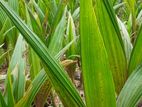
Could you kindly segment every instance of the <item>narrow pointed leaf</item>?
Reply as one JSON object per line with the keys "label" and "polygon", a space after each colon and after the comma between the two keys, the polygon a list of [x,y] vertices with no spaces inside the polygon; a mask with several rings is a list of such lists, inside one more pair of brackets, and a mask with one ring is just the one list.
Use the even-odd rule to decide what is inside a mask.
{"label": "narrow pointed leaf", "polygon": [[14,98],[12,86],[11,75],[10,76],[10,71],[8,69],[7,78],[7,88],[6,86],[7,90],[7,94],[6,92],[7,96],[6,95],[7,99],[6,97],[7,100],[7,103],[8,107],[14,107],[15,103]]}
{"label": "narrow pointed leaf", "polygon": [[58,59],[65,53],[74,42],[76,42],[77,39],[73,39],[72,41],[65,46],[62,50],[57,53],[57,55],[55,55],[55,58]]}
{"label": "narrow pointed leaf", "polygon": [[124,44],[124,48],[127,60],[127,62],[129,62],[131,53],[133,48],[130,38],[129,34],[123,22],[118,18],[117,19],[121,33],[123,42]]}
{"label": "narrow pointed leaf", "polygon": [[67,9],[66,7],[63,15],[63,16],[61,20],[57,26],[57,27],[52,37],[51,36],[51,40],[49,46],[49,50],[53,50],[51,52],[52,55],[57,55],[55,54],[63,48],[62,44],[63,45],[64,34],[65,30],[66,20],[66,15]]}
{"label": "narrow pointed leaf", "polygon": [[118,95],[117,103],[117,107],[137,107],[137,104],[140,99],[141,99],[142,93],[142,65],[138,66],[130,76],[124,86],[119,96]]}
{"label": "narrow pointed leaf", "polygon": [[100,31],[102,35],[107,52],[111,69],[113,76],[114,81],[117,94],[118,93],[119,93],[125,82],[127,77],[127,62],[125,54],[124,47],[121,35],[116,19],[115,14],[113,10],[113,6],[111,4],[109,0],[95,0],[96,2],[95,6],[94,4],[97,20],[99,24],[100,30]]}
{"label": "narrow pointed leaf", "polygon": [[0,93],[0,107],[7,107],[6,103],[3,96],[2,95],[1,90]]}
{"label": "narrow pointed leaf", "polygon": [[14,106],[17,107],[30,107],[36,95],[44,82],[46,81],[47,77],[46,72],[43,70],[42,69],[32,82],[25,94],[23,98],[22,96],[22,99]]}
{"label": "narrow pointed leaf", "polygon": [[[47,74],[56,91],[60,97],[61,100],[64,100],[64,105],[67,107],[69,107],[71,105],[77,107],[79,106],[84,107],[84,104],[76,89],[75,88],[67,75],[64,70],[50,53],[46,47],[38,37],[35,33],[33,33],[21,19],[6,5],[4,1],[0,1],[0,7],[3,9],[14,24],[19,30],[25,39],[31,46],[34,50],[40,57],[45,64],[45,65],[50,69],[46,71]],[[61,93],[62,92],[64,93]]]}
{"label": "narrow pointed leaf", "polygon": [[80,11],[80,7],[79,7],[73,12],[72,16],[74,20],[77,20],[79,17]]}
{"label": "narrow pointed leaf", "polygon": [[128,67],[129,76],[134,70],[135,69],[136,69],[138,65],[142,62],[142,57],[141,53],[142,55],[142,50],[141,46],[142,42],[142,25],[139,31],[138,36],[134,45],[133,51],[132,52],[129,64],[129,69]]}
{"label": "narrow pointed leaf", "polygon": [[32,28],[34,32],[38,35],[41,40],[43,40],[42,31],[42,29],[40,21],[38,22],[37,18],[38,20],[38,15],[36,19],[30,8],[27,6],[27,7],[29,14],[30,19]]}
{"label": "narrow pointed leaf", "polygon": [[[40,62],[41,62],[39,57],[38,56],[30,46],[29,48],[29,56],[30,54],[29,59],[30,64],[31,62],[30,67],[30,76],[32,80],[36,77],[36,75],[40,72],[41,68]],[[37,29],[40,29],[31,11],[27,5],[26,8],[27,6],[26,11],[26,13],[27,23],[30,29],[34,30],[32,31],[37,31],[34,33],[38,34],[42,34],[41,33],[40,30]],[[40,33],[36,33],[39,32],[40,32]],[[41,35],[37,35],[39,36]]]}
{"label": "narrow pointed leaf", "polygon": [[101,34],[99,30],[99,26],[98,26],[96,17],[93,6],[92,1],[93,0],[88,0],[86,3],[86,0],[81,0],[81,5],[80,9],[81,9],[80,21],[81,27],[80,25],[81,35],[81,46],[82,66],[83,74],[85,93],[86,103],[87,107],[114,107],[116,106],[114,86],[112,77],[107,57],[106,51]]}
{"label": "narrow pointed leaf", "polygon": [[38,15],[39,15],[40,21],[43,22],[45,17],[44,13],[42,11],[38,5],[34,0],[33,3],[33,4],[36,10]]}
{"label": "narrow pointed leaf", "polygon": [[30,59],[29,57],[31,65],[30,74],[32,81],[34,79],[41,69],[40,62],[41,62],[39,57],[38,56],[33,50],[31,47],[29,52],[30,54]]}
{"label": "narrow pointed leaf", "polygon": [[[76,36],[75,25],[72,17],[70,11],[69,14],[67,27],[67,37],[66,35],[67,43],[68,43],[74,39],[76,38]],[[67,56],[74,55],[75,55],[77,51],[76,50],[77,45],[77,41],[75,41],[68,50],[67,52]]]}
{"label": "narrow pointed leaf", "polygon": [[[6,82],[5,98],[7,99],[7,103],[9,107],[14,107],[15,101],[16,101],[22,97],[24,93],[24,85],[25,81],[24,74],[24,63],[23,65],[24,61],[22,59],[21,61],[23,49],[23,43],[22,39],[23,40],[22,36],[19,35],[19,38],[18,38],[16,46],[13,54],[12,57],[8,70]],[[18,64],[19,66],[16,65]]]}

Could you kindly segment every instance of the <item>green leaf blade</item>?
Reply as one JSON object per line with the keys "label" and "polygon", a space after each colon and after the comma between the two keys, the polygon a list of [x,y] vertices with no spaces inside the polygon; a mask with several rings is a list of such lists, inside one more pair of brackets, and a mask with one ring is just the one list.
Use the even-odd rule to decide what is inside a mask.
{"label": "green leaf blade", "polygon": [[109,64],[107,61],[107,56],[103,41],[102,37],[101,36],[97,22],[96,16],[93,8],[92,1],[93,0],[88,0],[86,3],[85,0],[81,0],[81,12],[80,21],[81,27],[80,25],[81,35],[81,49],[82,63],[83,75],[85,92],[86,102],[87,107],[114,107],[116,106],[115,101],[115,94],[112,76],[109,68]]}
{"label": "green leaf blade", "polygon": [[[45,72],[48,74],[50,80],[59,96],[60,96],[61,100],[64,100],[64,105],[68,107],[71,105],[75,107],[82,106],[80,107],[84,107],[85,106],[82,100],[77,91],[69,79],[69,78],[63,69],[59,64],[49,52],[45,45],[42,42],[26,25],[27,24],[23,23],[21,19],[6,5],[4,1],[0,1],[0,5],[9,17],[14,24],[19,30],[27,42],[31,45],[34,50],[40,57],[45,64],[45,65],[50,69]],[[64,93],[61,93],[62,92]]]}
{"label": "green leaf blade", "polygon": [[141,65],[139,66],[135,69],[135,70],[130,76],[124,86],[119,96],[118,95],[117,106],[120,107],[136,107],[138,102],[140,99],[142,95],[142,90],[141,92],[142,88],[142,65]]}
{"label": "green leaf blade", "polygon": [[142,40],[142,25],[139,31],[138,36],[134,45],[134,47],[131,54],[129,65],[128,70],[128,74],[130,75],[134,70],[135,69],[136,69],[138,65],[142,62],[142,54],[141,56],[142,50],[141,46]]}
{"label": "green leaf blade", "polygon": [[120,31],[116,20],[112,5],[111,4],[109,0],[96,0],[96,4],[94,5],[97,18],[98,23],[100,28],[100,31],[102,35],[107,52],[110,65],[110,67],[112,72],[116,90],[117,94],[120,92],[126,80],[127,76],[127,62],[125,54],[124,47]]}

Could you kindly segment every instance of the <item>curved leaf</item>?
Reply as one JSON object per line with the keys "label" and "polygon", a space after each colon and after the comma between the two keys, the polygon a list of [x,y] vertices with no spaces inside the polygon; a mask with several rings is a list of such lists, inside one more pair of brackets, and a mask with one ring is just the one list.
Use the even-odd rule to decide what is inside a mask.
{"label": "curved leaf", "polygon": [[[46,71],[46,72],[49,77],[49,78],[55,89],[58,94],[66,107],[69,107],[71,105],[75,107],[82,106],[80,107],[84,107],[85,106],[79,94],[75,88],[67,75],[64,70],[50,53],[46,47],[38,37],[35,33],[33,33],[21,19],[16,15],[14,11],[13,11],[6,5],[4,1],[1,0],[0,2],[0,6],[5,12],[14,24],[19,30],[25,39],[31,46],[34,50],[40,57],[45,64],[45,65],[50,69]],[[60,91],[62,91],[65,93],[60,93]]]}
{"label": "curved leaf", "polygon": [[136,68],[142,61],[142,54],[141,56],[142,52],[142,47],[141,49],[142,41],[142,25],[139,31],[138,36],[135,42],[134,47],[132,51],[132,52],[129,64],[128,71],[129,75],[135,70],[133,69],[137,69]]}
{"label": "curved leaf", "polygon": [[113,81],[107,57],[106,51],[101,34],[99,28],[96,17],[93,7],[92,0],[88,0],[86,3],[86,0],[81,0],[81,5],[80,9],[81,9],[80,21],[81,41],[81,49],[82,65],[83,75],[85,92],[86,102],[87,107],[114,107],[116,106],[115,102],[115,94]]}
{"label": "curved leaf", "polygon": [[124,47],[121,35],[117,22],[114,11],[113,12],[113,7],[110,2],[110,0],[94,0],[96,1],[95,6],[94,4],[97,19],[100,29],[100,31],[102,35],[107,52],[110,65],[113,76],[114,81],[117,94],[120,92],[126,80],[127,76],[127,62],[125,54]]}
{"label": "curved leaf", "polygon": [[129,34],[123,22],[118,18],[117,19],[121,33],[124,45],[125,52],[126,54],[127,62],[129,62],[131,53],[133,48],[130,38]]}
{"label": "curved leaf", "polygon": [[130,76],[124,86],[119,96],[118,95],[117,106],[120,107],[136,107],[136,106],[142,95],[142,65],[137,68],[136,69]]}

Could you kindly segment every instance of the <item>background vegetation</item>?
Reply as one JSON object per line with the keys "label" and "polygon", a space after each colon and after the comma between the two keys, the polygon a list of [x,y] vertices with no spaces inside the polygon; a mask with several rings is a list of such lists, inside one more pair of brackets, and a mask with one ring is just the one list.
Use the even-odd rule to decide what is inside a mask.
{"label": "background vegetation", "polygon": [[141,49],[142,41],[142,0],[0,0],[0,107],[47,107],[51,106],[56,107],[113,107],[141,107],[142,85],[142,47]]}

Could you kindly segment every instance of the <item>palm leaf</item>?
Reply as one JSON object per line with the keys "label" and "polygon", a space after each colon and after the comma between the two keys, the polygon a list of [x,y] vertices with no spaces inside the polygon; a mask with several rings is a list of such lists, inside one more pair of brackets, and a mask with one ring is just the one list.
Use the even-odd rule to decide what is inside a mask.
{"label": "palm leaf", "polygon": [[25,39],[31,46],[34,50],[40,57],[45,64],[45,65],[50,69],[46,71],[47,75],[48,75],[50,80],[59,96],[60,96],[61,100],[65,101],[64,102],[64,105],[68,107],[69,106],[71,105],[77,107],[77,106],[81,106],[84,107],[84,104],[78,93],[75,88],[71,82],[69,78],[63,69],[50,53],[46,47],[38,37],[37,35],[33,33],[21,19],[6,5],[4,1],[0,1],[0,6],[5,12],[14,24],[19,30]]}
{"label": "palm leaf", "polygon": [[142,40],[142,25],[139,31],[138,36],[134,45],[134,48],[133,48],[130,60],[128,69],[129,75],[135,70],[133,69],[136,69],[138,65],[142,62],[142,55],[141,57],[142,50],[141,46]]}
{"label": "palm leaf", "polygon": [[127,60],[127,62],[129,62],[131,53],[133,48],[130,38],[129,34],[123,22],[118,18],[117,19],[121,33],[123,42],[124,44],[124,48]]}
{"label": "palm leaf", "polygon": [[44,82],[46,81],[47,77],[46,72],[43,70],[42,69],[32,82],[25,94],[23,98],[22,96],[22,99],[14,106],[17,107],[30,107],[37,93],[41,87]]}
{"label": "palm leaf", "polygon": [[64,13],[61,19],[61,20],[57,26],[53,35],[51,38],[50,44],[49,45],[49,49],[52,55],[56,55],[58,51],[59,51],[63,48],[63,44],[64,34],[65,36],[64,31],[65,33],[66,18],[67,6],[64,11]]}
{"label": "palm leaf", "polygon": [[12,83],[11,76],[10,72],[12,71],[8,70],[7,76],[6,87],[7,85],[6,90],[7,90],[5,94],[5,99],[8,106],[9,107],[14,107],[15,104],[13,92]]}
{"label": "palm leaf", "polygon": [[103,40],[101,36],[100,30],[99,30],[97,21],[92,2],[92,0],[88,0],[87,3],[85,0],[81,0],[81,8],[80,6],[81,12],[80,17],[80,21],[81,27],[80,25],[81,35],[81,49],[82,65],[83,75],[85,92],[86,102],[87,107],[114,107],[116,106],[115,101],[115,94],[113,81],[107,57],[106,50],[104,45]]}
{"label": "palm leaf", "polygon": [[13,53],[9,68],[12,72],[11,72],[13,79],[13,89],[14,97],[16,102],[22,98],[24,94],[25,88],[25,60],[23,59],[23,55],[25,43],[24,44],[23,38],[20,34],[19,36],[16,44],[15,50],[14,48],[14,53]]}
{"label": "palm leaf", "polygon": [[3,96],[2,95],[1,90],[0,93],[0,107],[7,107],[6,103]]}
{"label": "palm leaf", "polygon": [[118,95],[117,106],[120,107],[136,107],[138,102],[140,99],[142,95],[142,90],[141,92],[142,88],[142,65],[140,65],[140,66],[135,69],[137,70],[134,70],[134,71],[130,76],[124,86],[119,96]]}
{"label": "palm leaf", "polygon": [[123,86],[126,80],[127,76],[127,62],[125,54],[124,47],[121,34],[118,26],[114,11],[113,12],[113,7],[110,2],[109,0],[96,0],[96,4],[94,5],[97,19],[100,29],[104,42],[107,52],[109,59],[109,61],[111,69],[112,72],[116,90],[117,93],[119,93]]}

